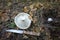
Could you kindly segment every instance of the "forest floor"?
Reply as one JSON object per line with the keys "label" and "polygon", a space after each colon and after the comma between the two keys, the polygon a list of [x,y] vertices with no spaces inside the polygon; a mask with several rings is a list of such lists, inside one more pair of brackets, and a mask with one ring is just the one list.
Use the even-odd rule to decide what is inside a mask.
{"label": "forest floor", "polygon": [[[41,2],[37,1],[28,1],[30,0],[25,1],[19,0],[0,0],[0,40],[60,40],[60,26],[59,28],[60,24],[60,2],[59,1],[57,2],[47,2],[49,1],[45,2],[47,1],[43,2],[39,1]],[[15,25],[14,21],[14,17],[19,13],[21,12],[25,12],[29,14],[30,14],[30,15],[32,18],[32,22],[30,28],[26,29],[26,31],[29,31],[40,32],[41,35],[39,36],[28,35],[22,34],[11,33],[4,31],[7,29],[20,29]],[[54,19],[54,21],[49,23],[47,20],[47,18],[49,18],[50,17]]]}

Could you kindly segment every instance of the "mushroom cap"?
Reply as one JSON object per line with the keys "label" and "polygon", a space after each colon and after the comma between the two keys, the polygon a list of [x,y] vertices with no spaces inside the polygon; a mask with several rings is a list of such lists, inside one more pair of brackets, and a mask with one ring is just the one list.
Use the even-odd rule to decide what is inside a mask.
{"label": "mushroom cap", "polygon": [[50,22],[54,20],[52,18],[48,18],[49,23]]}
{"label": "mushroom cap", "polygon": [[14,19],[14,21],[17,27],[21,29],[25,29],[29,28],[31,23],[31,19],[29,19],[29,17],[30,15],[26,13],[22,12],[23,13],[19,13]]}

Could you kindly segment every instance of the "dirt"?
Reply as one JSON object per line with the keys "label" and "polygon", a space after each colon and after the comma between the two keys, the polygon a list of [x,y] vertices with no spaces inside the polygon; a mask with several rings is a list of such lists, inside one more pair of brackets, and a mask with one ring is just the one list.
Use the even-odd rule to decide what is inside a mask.
{"label": "dirt", "polygon": [[[24,0],[0,0],[0,40],[60,40],[60,2],[59,1],[56,1],[56,0],[52,2],[51,1],[47,1],[47,0],[46,1],[40,1],[39,0],[38,1],[37,0],[35,1],[33,0],[32,2],[31,0],[26,0],[25,2]],[[25,34],[16,34],[16,33],[10,33],[5,31],[7,29],[19,29],[19,28],[17,28],[17,26],[15,25],[15,23],[14,23],[14,18],[16,15],[21,12],[25,12],[31,15],[30,15],[32,19],[31,20],[32,20],[32,22],[30,28],[26,29],[26,31],[34,31],[34,32],[40,32],[40,36],[26,35]],[[47,19],[51,17],[54,21],[50,22],[47,21]],[[47,2],[46,1],[47,1]]]}

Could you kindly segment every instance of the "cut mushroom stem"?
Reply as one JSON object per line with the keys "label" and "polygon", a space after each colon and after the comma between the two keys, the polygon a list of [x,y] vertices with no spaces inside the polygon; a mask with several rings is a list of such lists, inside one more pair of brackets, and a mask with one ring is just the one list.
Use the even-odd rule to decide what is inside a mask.
{"label": "cut mushroom stem", "polygon": [[40,35],[39,31],[37,34],[36,32],[24,31],[24,34],[35,35],[36,36],[40,36]]}

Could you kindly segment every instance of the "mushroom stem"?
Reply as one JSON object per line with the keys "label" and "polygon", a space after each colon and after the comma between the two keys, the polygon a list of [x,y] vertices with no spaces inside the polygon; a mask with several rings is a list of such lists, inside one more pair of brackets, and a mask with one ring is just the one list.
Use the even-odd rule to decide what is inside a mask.
{"label": "mushroom stem", "polygon": [[25,31],[22,33],[26,34],[38,36],[40,36],[40,35],[39,31],[38,33],[35,32]]}

